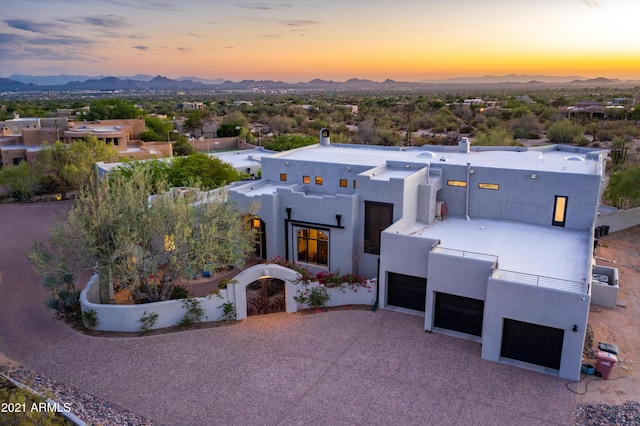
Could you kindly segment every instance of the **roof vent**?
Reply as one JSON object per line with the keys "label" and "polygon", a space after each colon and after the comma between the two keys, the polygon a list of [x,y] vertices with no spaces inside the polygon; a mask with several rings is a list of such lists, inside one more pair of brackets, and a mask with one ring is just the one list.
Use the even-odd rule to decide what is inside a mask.
{"label": "roof vent", "polygon": [[320,131],[320,145],[326,146],[330,145],[330,133],[328,129],[324,128],[323,127]]}
{"label": "roof vent", "polygon": [[467,153],[467,155],[470,151],[471,142],[467,139],[469,138],[462,138],[459,143],[458,146],[460,154],[461,153]]}
{"label": "roof vent", "polygon": [[570,161],[584,161],[584,158],[579,156],[569,156],[565,158],[565,160]]}

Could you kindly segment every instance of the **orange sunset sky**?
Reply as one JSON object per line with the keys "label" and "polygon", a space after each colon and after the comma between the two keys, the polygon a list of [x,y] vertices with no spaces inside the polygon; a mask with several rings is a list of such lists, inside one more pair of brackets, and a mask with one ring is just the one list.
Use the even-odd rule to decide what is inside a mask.
{"label": "orange sunset sky", "polygon": [[635,22],[640,14],[640,0],[359,0],[292,2],[285,0],[260,2],[193,0],[171,2],[163,0],[0,0],[3,11],[0,21],[0,78],[16,74],[39,75],[65,74],[130,76],[140,73],[172,77],[193,76],[234,80],[251,79],[269,79],[293,82],[322,78],[342,81],[352,77],[385,80],[415,81],[466,76],[520,74],[640,79],[640,26]]}

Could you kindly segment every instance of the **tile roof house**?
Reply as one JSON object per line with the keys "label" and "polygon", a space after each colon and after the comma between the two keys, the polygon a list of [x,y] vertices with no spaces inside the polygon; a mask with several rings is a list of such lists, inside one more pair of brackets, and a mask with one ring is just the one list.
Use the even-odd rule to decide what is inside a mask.
{"label": "tile roof house", "polygon": [[[535,148],[513,147],[474,147],[464,138],[459,146],[389,147],[331,144],[328,129],[321,130],[320,144],[261,157],[262,180],[236,183],[228,187],[228,198],[242,206],[259,202],[257,252],[263,259],[279,256],[302,264],[315,272],[325,270],[358,273],[378,280],[378,301],[379,307],[424,316],[424,329],[480,342],[482,358],[551,373],[570,380],[579,380],[594,270],[595,222],[602,189],[606,151],[555,145]],[[616,270],[598,270],[614,282]]]}

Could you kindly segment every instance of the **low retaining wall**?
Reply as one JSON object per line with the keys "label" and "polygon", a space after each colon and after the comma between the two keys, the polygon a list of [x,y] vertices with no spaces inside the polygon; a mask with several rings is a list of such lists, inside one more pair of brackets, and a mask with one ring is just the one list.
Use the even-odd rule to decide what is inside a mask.
{"label": "low retaining wall", "polygon": [[624,230],[636,226],[640,225],[640,207],[626,210],[618,210],[608,213],[602,213],[597,217],[596,226],[610,226],[609,232],[615,232]]}
{"label": "low retaining wall", "polygon": [[[98,275],[94,274],[81,293],[80,302],[82,312],[95,310],[99,324],[94,329],[102,331],[109,331],[132,332],[141,331],[141,324],[140,320],[143,316],[153,313],[159,314],[156,321],[150,329],[157,329],[175,326],[184,318],[186,310],[183,306],[183,300],[170,300],[152,303],[133,305],[99,304],[99,296]],[[223,289],[216,295],[196,298],[204,312],[203,322],[220,320],[223,315],[223,304],[229,301],[229,290]]]}
{"label": "low retaining wall", "polygon": [[[159,329],[177,325],[185,317],[186,309],[183,305],[183,300],[172,300],[136,305],[125,305],[99,304],[98,275],[94,274],[87,283],[80,296],[81,312],[95,311],[99,323],[94,329],[102,331],[134,332],[141,331],[141,317],[154,313],[158,315],[155,324],[149,329]],[[237,319],[243,319],[247,317],[246,293],[246,286],[255,281],[262,275],[269,275],[283,279],[287,283],[286,290],[287,307],[286,312],[295,312],[300,308],[294,300],[305,288],[300,284],[294,284],[297,273],[287,268],[277,265],[257,265],[236,276],[236,283],[231,283],[216,295],[194,298],[200,302],[200,306],[204,311],[204,316],[202,322],[217,321],[223,318],[223,304],[231,302],[236,310]],[[325,305],[329,307],[347,305],[372,305],[375,301],[375,280],[368,280],[368,287],[346,288],[326,288],[331,298]],[[307,288],[319,285],[318,283],[311,283]]]}

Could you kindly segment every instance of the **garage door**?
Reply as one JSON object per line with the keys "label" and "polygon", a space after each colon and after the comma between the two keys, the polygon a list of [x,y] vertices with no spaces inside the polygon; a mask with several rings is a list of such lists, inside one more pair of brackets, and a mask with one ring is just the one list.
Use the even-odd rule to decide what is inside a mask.
{"label": "garage door", "polygon": [[482,329],[484,305],[484,301],[445,293],[436,292],[435,297],[435,305],[434,326],[467,334],[478,336],[482,336]]}
{"label": "garage door", "polygon": [[505,318],[503,325],[503,331],[501,351],[501,357],[508,358],[558,370],[560,367],[564,330]]}
{"label": "garage door", "polygon": [[387,304],[390,305],[425,312],[426,287],[426,279],[418,277],[388,272],[387,289]]}

